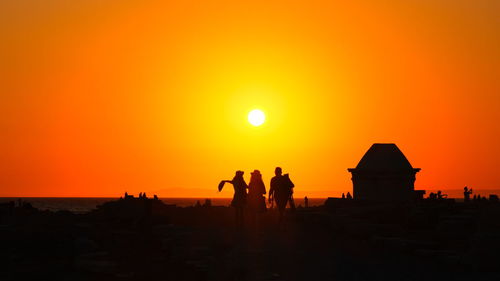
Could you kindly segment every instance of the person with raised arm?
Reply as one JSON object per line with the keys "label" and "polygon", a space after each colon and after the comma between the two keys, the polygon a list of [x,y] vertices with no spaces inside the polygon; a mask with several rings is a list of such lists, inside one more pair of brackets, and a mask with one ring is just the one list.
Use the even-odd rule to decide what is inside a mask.
{"label": "person with raised arm", "polygon": [[224,180],[220,182],[218,187],[219,191],[221,191],[225,183],[231,183],[234,188],[234,194],[233,198],[231,202],[231,206],[235,208],[235,219],[237,225],[243,225],[243,212],[247,202],[247,193],[246,191],[248,187],[243,177],[244,173],[243,171],[236,171],[234,178],[231,180]]}

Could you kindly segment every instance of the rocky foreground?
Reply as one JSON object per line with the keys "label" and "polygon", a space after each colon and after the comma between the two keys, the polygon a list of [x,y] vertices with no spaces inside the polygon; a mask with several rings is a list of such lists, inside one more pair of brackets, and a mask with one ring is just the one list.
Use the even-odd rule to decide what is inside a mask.
{"label": "rocky foreground", "polygon": [[289,211],[286,220],[280,225],[275,209],[262,214],[259,221],[247,215],[244,228],[235,227],[232,208],[204,206],[182,208],[163,204],[160,200],[131,198],[106,203],[93,212],[86,214],[40,211],[29,206],[17,207],[5,204],[0,209],[1,266],[0,279],[5,280],[215,280],[500,280],[500,203],[487,201],[464,203],[456,203],[452,200],[423,200],[417,204],[401,205],[360,202],[352,200],[330,199],[323,207],[299,208],[294,212]]}

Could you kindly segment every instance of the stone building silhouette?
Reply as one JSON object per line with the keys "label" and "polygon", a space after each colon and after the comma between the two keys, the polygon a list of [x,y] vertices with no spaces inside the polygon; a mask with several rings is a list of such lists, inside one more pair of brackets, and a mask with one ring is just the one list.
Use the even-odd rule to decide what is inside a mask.
{"label": "stone building silhouette", "polygon": [[404,155],[395,144],[389,143],[374,143],[365,154],[355,168],[349,168],[348,171],[352,174],[353,190],[354,199],[362,200],[383,201],[402,201],[411,200],[423,194],[416,193],[414,189],[415,175],[422,169],[413,167]]}

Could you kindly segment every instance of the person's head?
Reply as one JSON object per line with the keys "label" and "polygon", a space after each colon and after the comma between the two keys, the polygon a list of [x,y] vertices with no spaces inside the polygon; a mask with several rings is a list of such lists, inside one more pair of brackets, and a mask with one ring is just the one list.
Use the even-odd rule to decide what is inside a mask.
{"label": "person's head", "polygon": [[253,177],[258,177],[256,178],[261,177],[262,177],[262,175],[259,170],[252,170],[254,171],[249,174]]}
{"label": "person's head", "polygon": [[261,179],[262,176],[259,170],[253,170],[255,171],[251,172],[251,180],[253,179],[258,180],[256,179]]}
{"label": "person's head", "polygon": [[281,167],[276,167],[275,171],[275,175],[277,176],[281,176],[282,175],[282,171]]}
{"label": "person's head", "polygon": [[243,171],[239,170],[237,171],[236,172],[235,177],[243,177],[244,173]]}

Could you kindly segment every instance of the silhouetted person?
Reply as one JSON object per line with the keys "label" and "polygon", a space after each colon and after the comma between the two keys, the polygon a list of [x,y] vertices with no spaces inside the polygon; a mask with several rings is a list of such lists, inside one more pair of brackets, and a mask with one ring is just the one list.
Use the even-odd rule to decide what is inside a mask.
{"label": "silhouetted person", "polygon": [[464,202],[469,202],[470,200],[470,196],[472,193],[472,189],[468,189],[466,185],[464,188]]}
{"label": "silhouetted person", "polygon": [[146,192],[144,192],[143,195],[143,199],[147,199]]}
{"label": "silhouetted person", "polygon": [[351,196],[350,192],[347,192],[347,194],[346,199],[349,200],[353,199],[352,194]]}
{"label": "silhouetted person", "polygon": [[275,176],[271,179],[269,195],[269,202],[275,201],[279,211],[279,215],[280,223],[283,219],[285,210],[287,203],[290,199],[292,191],[290,185],[287,180],[282,174],[282,170],[279,166],[275,170]]}
{"label": "silhouetted person", "polygon": [[440,190],[438,190],[436,195],[437,197],[437,199],[443,199],[442,194]]}
{"label": "silhouetted person", "polygon": [[211,201],[210,199],[205,199],[205,202],[203,206],[206,207],[211,207],[212,206]]}
{"label": "silhouetted person", "polygon": [[218,187],[219,191],[222,190],[224,183],[232,183],[234,190],[234,195],[231,204],[235,209],[235,217],[237,225],[243,225],[243,210],[246,205],[247,201],[247,195],[246,190],[248,187],[243,177],[244,173],[243,171],[236,171],[234,178],[230,181],[226,180],[221,182]]}
{"label": "silhouetted person", "polygon": [[247,201],[249,210],[251,214],[254,218],[256,227],[259,228],[259,214],[266,211],[266,204],[264,195],[266,194],[266,189],[263,181],[262,176],[259,170],[254,170],[251,174],[250,181],[248,185],[248,194]]}
{"label": "silhouetted person", "polygon": [[155,200],[159,200],[159,199],[156,194],[155,194],[153,198]]}
{"label": "silhouetted person", "polygon": [[346,198],[344,193],[342,193],[342,197],[340,198],[345,199]]}
{"label": "silhouetted person", "polygon": [[138,198],[142,199],[142,192],[140,192],[138,196]]}
{"label": "silhouetted person", "polygon": [[438,190],[436,195],[438,200],[441,200],[447,198],[447,194],[443,194],[442,191]]}
{"label": "silhouetted person", "polygon": [[198,199],[195,205],[195,207],[201,207],[201,204],[199,200]]}
{"label": "silhouetted person", "polygon": [[307,196],[305,196],[304,199],[304,204],[305,208],[308,208],[309,207],[308,202],[309,201]]}
{"label": "silhouetted person", "polygon": [[296,209],[294,200],[293,195],[293,191],[294,185],[292,181],[290,180],[289,175],[290,174],[287,174],[283,175],[284,180],[284,184],[289,191],[290,193],[289,197],[289,201],[290,209],[293,211],[297,210]]}

